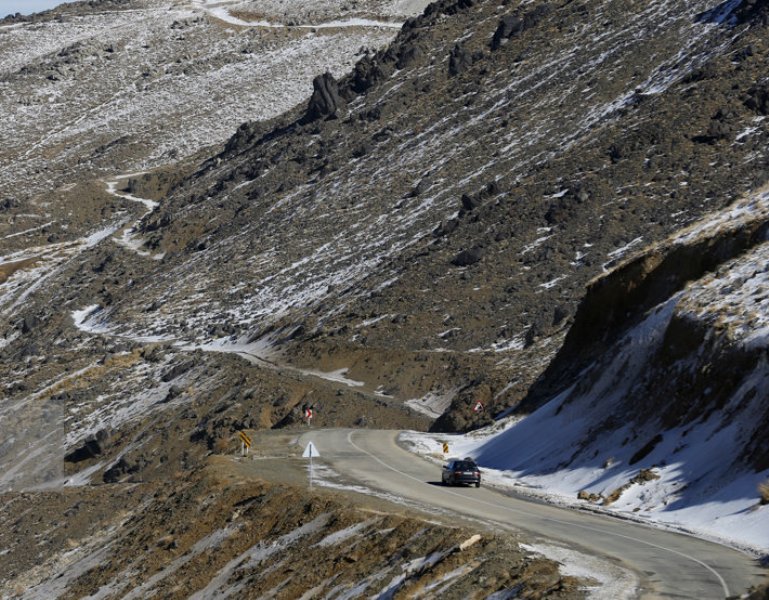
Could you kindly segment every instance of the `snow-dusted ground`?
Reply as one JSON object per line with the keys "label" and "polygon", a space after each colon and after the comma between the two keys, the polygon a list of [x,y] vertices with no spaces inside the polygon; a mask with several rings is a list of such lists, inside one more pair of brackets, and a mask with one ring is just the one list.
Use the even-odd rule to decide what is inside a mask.
{"label": "snow-dusted ground", "polygon": [[[210,3],[156,1],[144,9],[96,11],[0,29],[0,112],[8,117],[0,134],[0,196],[6,200],[41,195],[0,227],[0,241],[9,249],[0,253],[0,264],[10,276],[0,283],[0,316],[6,326],[0,340],[0,349],[23,336],[14,325],[34,297],[47,297],[46,288],[81,259],[83,254],[115,243],[140,256],[160,260],[164,255],[147,253],[136,231],[137,221],[121,210],[101,221],[82,225],[82,237],[76,238],[67,220],[73,208],[59,205],[58,192],[72,190],[83,178],[104,180],[108,193],[127,203],[141,203],[147,215],[159,204],[119,191],[120,182],[153,166],[182,159],[200,148],[227,140],[242,122],[276,116],[310,96],[312,76],[329,69],[338,76],[350,69],[360,48],[379,48],[395,36],[396,27],[347,22],[344,27],[304,29],[236,27],[212,17]],[[138,396],[105,394],[89,406],[78,406],[65,418],[61,410],[49,415],[52,404],[39,399],[99,368],[94,364],[50,379],[13,405],[0,406],[0,430],[13,433],[0,447],[0,459],[9,460],[21,452],[30,460],[3,470],[0,487],[27,486],[38,481],[37,475],[50,482],[61,482],[61,455],[73,445],[107,426],[117,426],[142,416],[165,396],[166,384]],[[62,309],[85,334],[145,343],[179,340],[178,332],[127,331],[110,321],[111,312],[90,299]],[[221,350],[260,360],[265,348],[237,348],[231,341]],[[31,469],[30,464],[50,450],[52,468]],[[8,373],[4,384],[29,381],[21,364],[18,373]],[[380,13],[390,26],[411,15]],[[289,18],[312,4],[300,3],[290,7]],[[48,352],[56,353],[61,340],[52,340]],[[47,356],[31,357],[32,362],[45,363]],[[339,3],[331,2],[328,10],[340,10]],[[340,374],[318,374],[342,380]]]}
{"label": "snow-dusted ground", "polygon": [[122,181],[136,174],[129,174],[120,176],[107,181],[107,192],[115,197],[141,204],[145,207],[145,212],[131,225],[123,230],[120,237],[113,238],[115,242],[135,252],[141,256],[150,257],[156,260],[160,260],[164,257],[164,253],[153,254],[141,249],[144,244],[144,240],[137,236],[137,230],[142,219],[153,212],[160,204],[155,201],[137,197],[128,193],[118,191],[118,187]]}
{"label": "snow-dusted ground", "polygon": [[[107,11],[0,29],[0,112],[8,116],[0,138],[0,190],[19,192],[14,183],[24,179],[26,193],[39,193],[69,182],[64,179],[90,167],[129,170],[150,168],[186,157],[203,147],[226,141],[244,121],[272,118],[310,97],[312,77],[327,70],[339,76],[350,69],[360,48],[379,48],[393,38],[405,16],[386,22],[345,21],[327,28],[263,28],[258,22],[241,27],[214,17],[229,15],[230,4],[191,2],[157,2],[150,8],[128,11]],[[73,170],[50,169],[52,155],[58,164],[74,164]],[[299,4],[288,13],[289,19],[306,4]]]}
{"label": "snow-dusted ground", "polygon": [[[335,26],[355,26],[392,27],[398,22],[402,23],[405,18],[420,13],[429,4],[429,0],[370,0],[366,2],[350,4],[337,0],[319,0],[309,3],[294,3],[290,7],[280,0],[191,0],[195,6],[234,25],[249,25],[274,26],[276,22],[290,18],[292,23],[298,22],[309,27],[337,22]],[[385,16],[389,20],[377,20],[356,18],[328,20],[329,15],[339,15],[344,13],[351,14],[375,14]],[[245,20],[237,18],[236,14],[257,15],[264,17],[259,20]]]}
{"label": "snow-dusted ground", "polygon": [[631,571],[621,568],[606,561],[560,546],[549,544],[521,544],[523,548],[533,553],[542,555],[561,564],[560,570],[563,575],[578,577],[590,582],[586,589],[590,600],[629,600],[637,597],[639,583]]}
{"label": "snow-dusted ground", "polygon": [[[512,75],[505,73],[506,85],[490,92],[471,107],[451,104],[443,118],[399,134],[394,162],[378,156],[375,150],[326,177],[298,185],[278,199],[263,200],[266,209],[254,221],[228,239],[213,235],[205,253],[196,254],[174,267],[170,276],[180,283],[172,289],[159,285],[146,291],[177,314],[189,314],[188,323],[202,334],[209,313],[223,313],[232,327],[251,331],[268,328],[278,320],[302,319],[314,309],[326,304],[317,321],[333,320],[361,295],[370,292],[363,282],[377,277],[383,289],[396,283],[400,273],[387,271],[392,259],[429,237],[440,219],[450,219],[456,210],[455,201],[469,186],[485,183],[489,170],[504,170],[514,179],[532,165],[559,153],[576,141],[612,122],[637,94],[659,94],[717,52],[723,42],[716,23],[703,23],[695,17],[709,6],[700,2],[685,6],[657,3],[633,17],[626,27],[587,41],[583,30],[572,31],[544,59]],[[624,81],[622,74],[634,56],[633,49],[650,43],[649,36],[661,29],[676,40],[659,47],[654,66],[621,89],[608,88],[600,92],[605,98],[586,100],[600,91],[587,88],[600,71],[605,78]],[[425,174],[426,161],[436,182],[417,198],[405,203],[383,198],[382,190],[389,190],[402,179],[419,182]],[[258,15],[260,9],[272,22],[282,3],[227,3],[204,3],[206,10],[227,10],[229,15]],[[561,234],[548,229],[524,233],[514,240],[524,257]],[[459,163],[482,147],[501,148],[487,157],[462,180],[452,176],[452,164]],[[233,264],[227,273],[210,272],[210,286],[223,291],[217,298],[206,297],[205,291],[190,296],[207,264]],[[572,269],[530,283],[540,294],[552,294],[573,282]],[[506,340],[490,341],[479,348],[513,354],[525,349],[525,330],[514,332]],[[591,260],[607,261],[606,268],[645,242],[637,235],[603,257],[591,256]],[[512,110],[517,115],[502,132],[474,133],[481,122],[506,122]],[[571,80],[573,72],[581,74],[567,89],[553,97],[546,95],[548,81]],[[169,323],[148,321],[140,325],[144,331],[168,329]],[[511,284],[529,277],[522,268],[508,271]],[[349,219],[355,214],[355,226],[339,232],[339,218]],[[437,55],[434,62],[421,68],[426,75],[446,58]],[[307,140],[307,153],[321,152],[317,139]],[[568,140],[554,131],[565,122],[570,123]],[[593,19],[598,23],[610,3],[601,3]],[[247,253],[253,258],[246,264],[238,264],[237,258]],[[256,185],[256,180],[239,182],[244,190]],[[444,342],[437,334],[433,339],[435,350]],[[344,302],[334,301],[340,290],[345,290]],[[586,43],[595,59],[585,60]],[[691,41],[683,50],[678,42],[681,38]],[[347,197],[356,199],[354,207],[347,206]],[[351,103],[351,113],[354,117],[359,105]],[[387,92],[397,94],[397,82]],[[576,255],[576,269],[584,255]],[[313,223],[309,236],[306,224]]]}

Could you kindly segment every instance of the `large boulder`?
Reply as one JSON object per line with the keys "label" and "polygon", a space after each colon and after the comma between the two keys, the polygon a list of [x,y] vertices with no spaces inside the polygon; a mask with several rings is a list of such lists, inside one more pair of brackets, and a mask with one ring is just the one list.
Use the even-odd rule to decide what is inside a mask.
{"label": "large boulder", "polygon": [[463,250],[452,259],[451,264],[458,267],[465,267],[473,265],[481,261],[483,257],[483,248],[476,246],[472,248]]}
{"label": "large boulder", "polygon": [[491,44],[491,49],[494,50],[498,49],[502,44],[510,38],[521,33],[524,28],[524,23],[522,19],[515,15],[504,15],[501,19],[493,36]]}

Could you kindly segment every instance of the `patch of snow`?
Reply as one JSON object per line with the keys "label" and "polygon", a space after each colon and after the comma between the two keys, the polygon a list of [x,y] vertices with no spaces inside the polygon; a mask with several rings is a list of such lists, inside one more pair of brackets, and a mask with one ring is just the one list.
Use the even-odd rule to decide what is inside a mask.
{"label": "patch of snow", "polygon": [[85,486],[90,484],[92,475],[98,472],[104,465],[104,463],[99,462],[67,478],[63,483],[63,487],[78,487]]}
{"label": "patch of snow", "polygon": [[3,235],[3,239],[8,239],[21,236],[38,231],[39,231],[56,223],[56,221],[50,221],[46,223],[36,227],[4,236]]}
{"label": "patch of snow", "polygon": [[404,404],[410,408],[416,411],[426,415],[431,418],[436,419],[442,415],[450,405],[452,400],[456,396],[457,390],[452,390],[446,393],[441,393],[431,392],[420,398],[407,399]]}
{"label": "patch of snow", "polygon": [[642,237],[637,237],[626,244],[608,253],[607,255],[610,260],[603,265],[603,270],[607,270],[609,266],[617,263],[617,261],[627,254],[630,250],[644,242]]}
{"label": "patch of snow", "polygon": [[118,228],[117,226],[108,226],[97,231],[91,234],[85,238],[83,243],[86,247],[91,248],[97,245],[101,241],[112,235]]}
{"label": "patch of snow", "polygon": [[347,368],[342,368],[335,371],[329,372],[305,369],[300,369],[301,372],[307,375],[315,376],[326,380],[344,384],[349,387],[360,387],[365,386],[365,382],[358,381],[350,379],[345,376],[349,369]]}
{"label": "patch of snow", "polygon": [[253,546],[227,563],[209,583],[206,587],[190,596],[190,600],[204,600],[223,599],[239,595],[243,589],[243,585],[232,585],[228,582],[236,572],[256,569],[264,561],[276,554],[299,542],[304,538],[321,530],[329,520],[330,514],[322,514],[306,524],[301,526],[271,542],[261,542]]}
{"label": "patch of snow", "polygon": [[346,542],[352,538],[361,535],[361,532],[372,525],[376,521],[372,519],[363,522],[357,523],[328,535],[313,546],[313,548],[323,548]]}
{"label": "patch of snow", "polygon": [[539,554],[560,564],[560,572],[564,575],[594,581],[594,585],[589,584],[586,588],[589,600],[630,600],[637,597],[639,581],[631,571],[595,556],[583,554],[571,549],[549,544],[521,544],[521,547],[535,554]]}
{"label": "patch of snow", "polygon": [[490,351],[499,353],[508,352],[516,352],[524,349],[526,344],[524,335],[518,335],[510,339],[504,340],[499,340],[493,343],[488,347],[480,347],[472,348],[467,351],[470,353],[478,353]]}
{"label": "patch of snow", "polygon": [[253,364],[263,364],[268,363],[272,364],[272,360],[275,355],[274,343],[268,338],[264,338],[251,342],[243,340],[237,342],[233,342],[228,338],[224,338],[205,344],[193,344],[177,343],[178,347],[187,350],[201,349],[206,352],[217,352],[237,354]]}
{"label": "patch of snow", "polygon": [[734,202],[729,208],[712,214],[687,227],[672,238],[673,245],[684,245],[701,238],[711,236],[730,231],[736,231],[747,222],[761,220],[769,220],[769,190],[763,190]]}
{"label": "patch of snow", "polygon": [[681,303],[681,313],[706,322],[712,327],[726,330],[731,338],[748,348],[769,347],[769,243],[764,243],[745,255],[724,266],[719,272],[693,284],[687,289]]}
{"label": "patch of snow", "polygon": [[[141,585],[132,589],[122,599],[129,600],[141,599],[156,595],[150,592],[160,583],[166,578],[176,572],[183,566],[202,553],[213,551],[225,541],[240,531],[239,527],[230,526],[215,531],[199,540],[184,554],[171,562],[148,579]],[[112,583],[105,586],[111,592],[116,587],[124,589],[130,581],[120,581],[125,578],[118,575]],[[99,597],[98,591],[95,597]],[[88,597],[92,600],[97,599]]]}
{"label": "patch of snow", "polygon": [[532,251],[541,245],[546,241],[554,236],[555,234],[550,235],[542,236],[538,238],[531,243],[527,245],[521,250],[520,255],[522,256]]}
{"label": "patch of snow", "polygon": [[546,289],[551,289],[555,287],[559,282],[567,278],[569,275],[561,275],[549,281],[539,285],[538,287]]}
{"label": "patch of snow", "polygon": [[[464,564],[442,575],[424,587],[422,596],[416,596],[421,598],[432,597],[442,597],[449,587],[453,584],[455,580],[471,572],[475,567],[471,564]],[[493,597],[493,594],[487,597],[487,600]]]}
{"label": "patch of snow", "polygon": [[380,316],[364,320],[358,327],[368,327],[381,321],[388,318],[394,316],[391,314],[385,314]]}
{"label": "patch of snow", "polygon": [[108,324],[109,313],[96,303],[79,310],[72,311],[71,315],[74,322],[75,327],[87,333],[98,335],[112,332],[116,327]]}

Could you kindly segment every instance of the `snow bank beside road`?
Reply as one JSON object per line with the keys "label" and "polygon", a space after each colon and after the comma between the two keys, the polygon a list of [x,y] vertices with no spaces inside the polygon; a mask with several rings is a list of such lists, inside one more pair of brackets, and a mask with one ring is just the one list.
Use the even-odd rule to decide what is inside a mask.
{"label": "snow bank beside road", "polygon": [[[447,441],[451,456],[473,456],[480,463],[485,483],[561,505],[605,511],[614,515],[687,532],[761,555],[769,551],[769,506],[758,506],[757,485],[769,477],[769,471],[757,474],[745,473],[722,485],[724,475],[718,468],[713,473],[712,464],[722,462],[723,439],[733,434],[732,430],[725,431],[710,444],[713,424],[703,427],[699,435],[688,438],[690,448],[680,461],[655,469],[660,478],[650,482],[633,484],[616,503],[606,506],[591,506],[576,497],[583,490],[609,493],[625,485],[639,471],[621,463],[614,466],[589,465],[587,460],[566,468],[559,468],[559,462],[567,461],[578,449],[576,444],[561,445],[561,436],[576,437],[584,423],[578,420],[570,427],[567,422],[575,419],[574,411],[569,411],[560,419],[550,419],[558,405],[555,401],[529,417],[495,433],[463,435],[404,433],[401,438],[415,452],[437,460],[441,441]],[[715,485],[719,490],[706,499],[687,492],[687,487],[700,492]],[[489,448],[497,444],[509,448],[494,460],[487,458]],[[535,439],[541,440],[538,449],[528,453],[523,448],[535,445]],[[681,443],[681,437],[671,438],[672,443]]]}
{"label": "snow bank beside road", "polygon": [[434,456],[443,440],[449,443],[451,456],[474,456],[484,470],[485,481],[561,504],[592,507],[619,515],[690,532],[761,554],[769,552],[769,505],[759,505],[758,485],[769,478],[769,470],[755,472],[745,465],[741,454],[752,439],[758,439],[769,381],[769,362],[763,358],[734,388],[726,405],[694,421],[667,430],[656,420],[636,421],[628,402],[639,404],[642,390],[673,315],[687,296],[684,292],[653,311],[617,344],[610,361],[592,366],[580,377],[580,385],[569,387],[529,416],[505,418],[489,429],[463,435],[429,434],[404,434],[403,439],[419,453]]}

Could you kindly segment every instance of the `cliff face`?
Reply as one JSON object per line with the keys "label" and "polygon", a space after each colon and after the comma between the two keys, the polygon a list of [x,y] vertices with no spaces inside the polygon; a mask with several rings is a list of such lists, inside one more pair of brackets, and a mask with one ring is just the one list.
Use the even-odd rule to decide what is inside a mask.
{"label": "cliff face", "polygon": [[[764,243],[769,235],[765,192],[756,192],[747,199],[737,203],[728,210],[713,215],[701,223],[683,230],[667,241],[638,253],[610,273],[590,283],[561,350],[521,405],[521,410],[530,410],[557,390],[562,389],[590,364],[604,356],[611,344],[643,320],[650,311],[687,289],[680,303],[681,314],[674,317],[670,327],[679,334],[671,333],[665,348],[670,360],[698,350],[705,338],[714,344],[713,335],[692,331],[684,333],[690,329],[714,331],[726,344],[739,348],[741,336],[752,338],[749,331],[762,312],[760,287],[763,280],[760,264]],[[696,291],[711,289],[714,281],[723,281],[734,275],[742,285],[757,286],[755,298],[746,291],[735,303],[743,306],[747,321],[737,333],[730,326],[728,336],[719,320],[713,321],[712,317],[729,304],[715,292]],[[691,298],[697,298],[699,314],[712,316],[705,322],[684,310]],[[757,263],[757,272],[749,274],[746,281],[742,270],[750,267],[735,267],[741,257],[750,264]]]}

